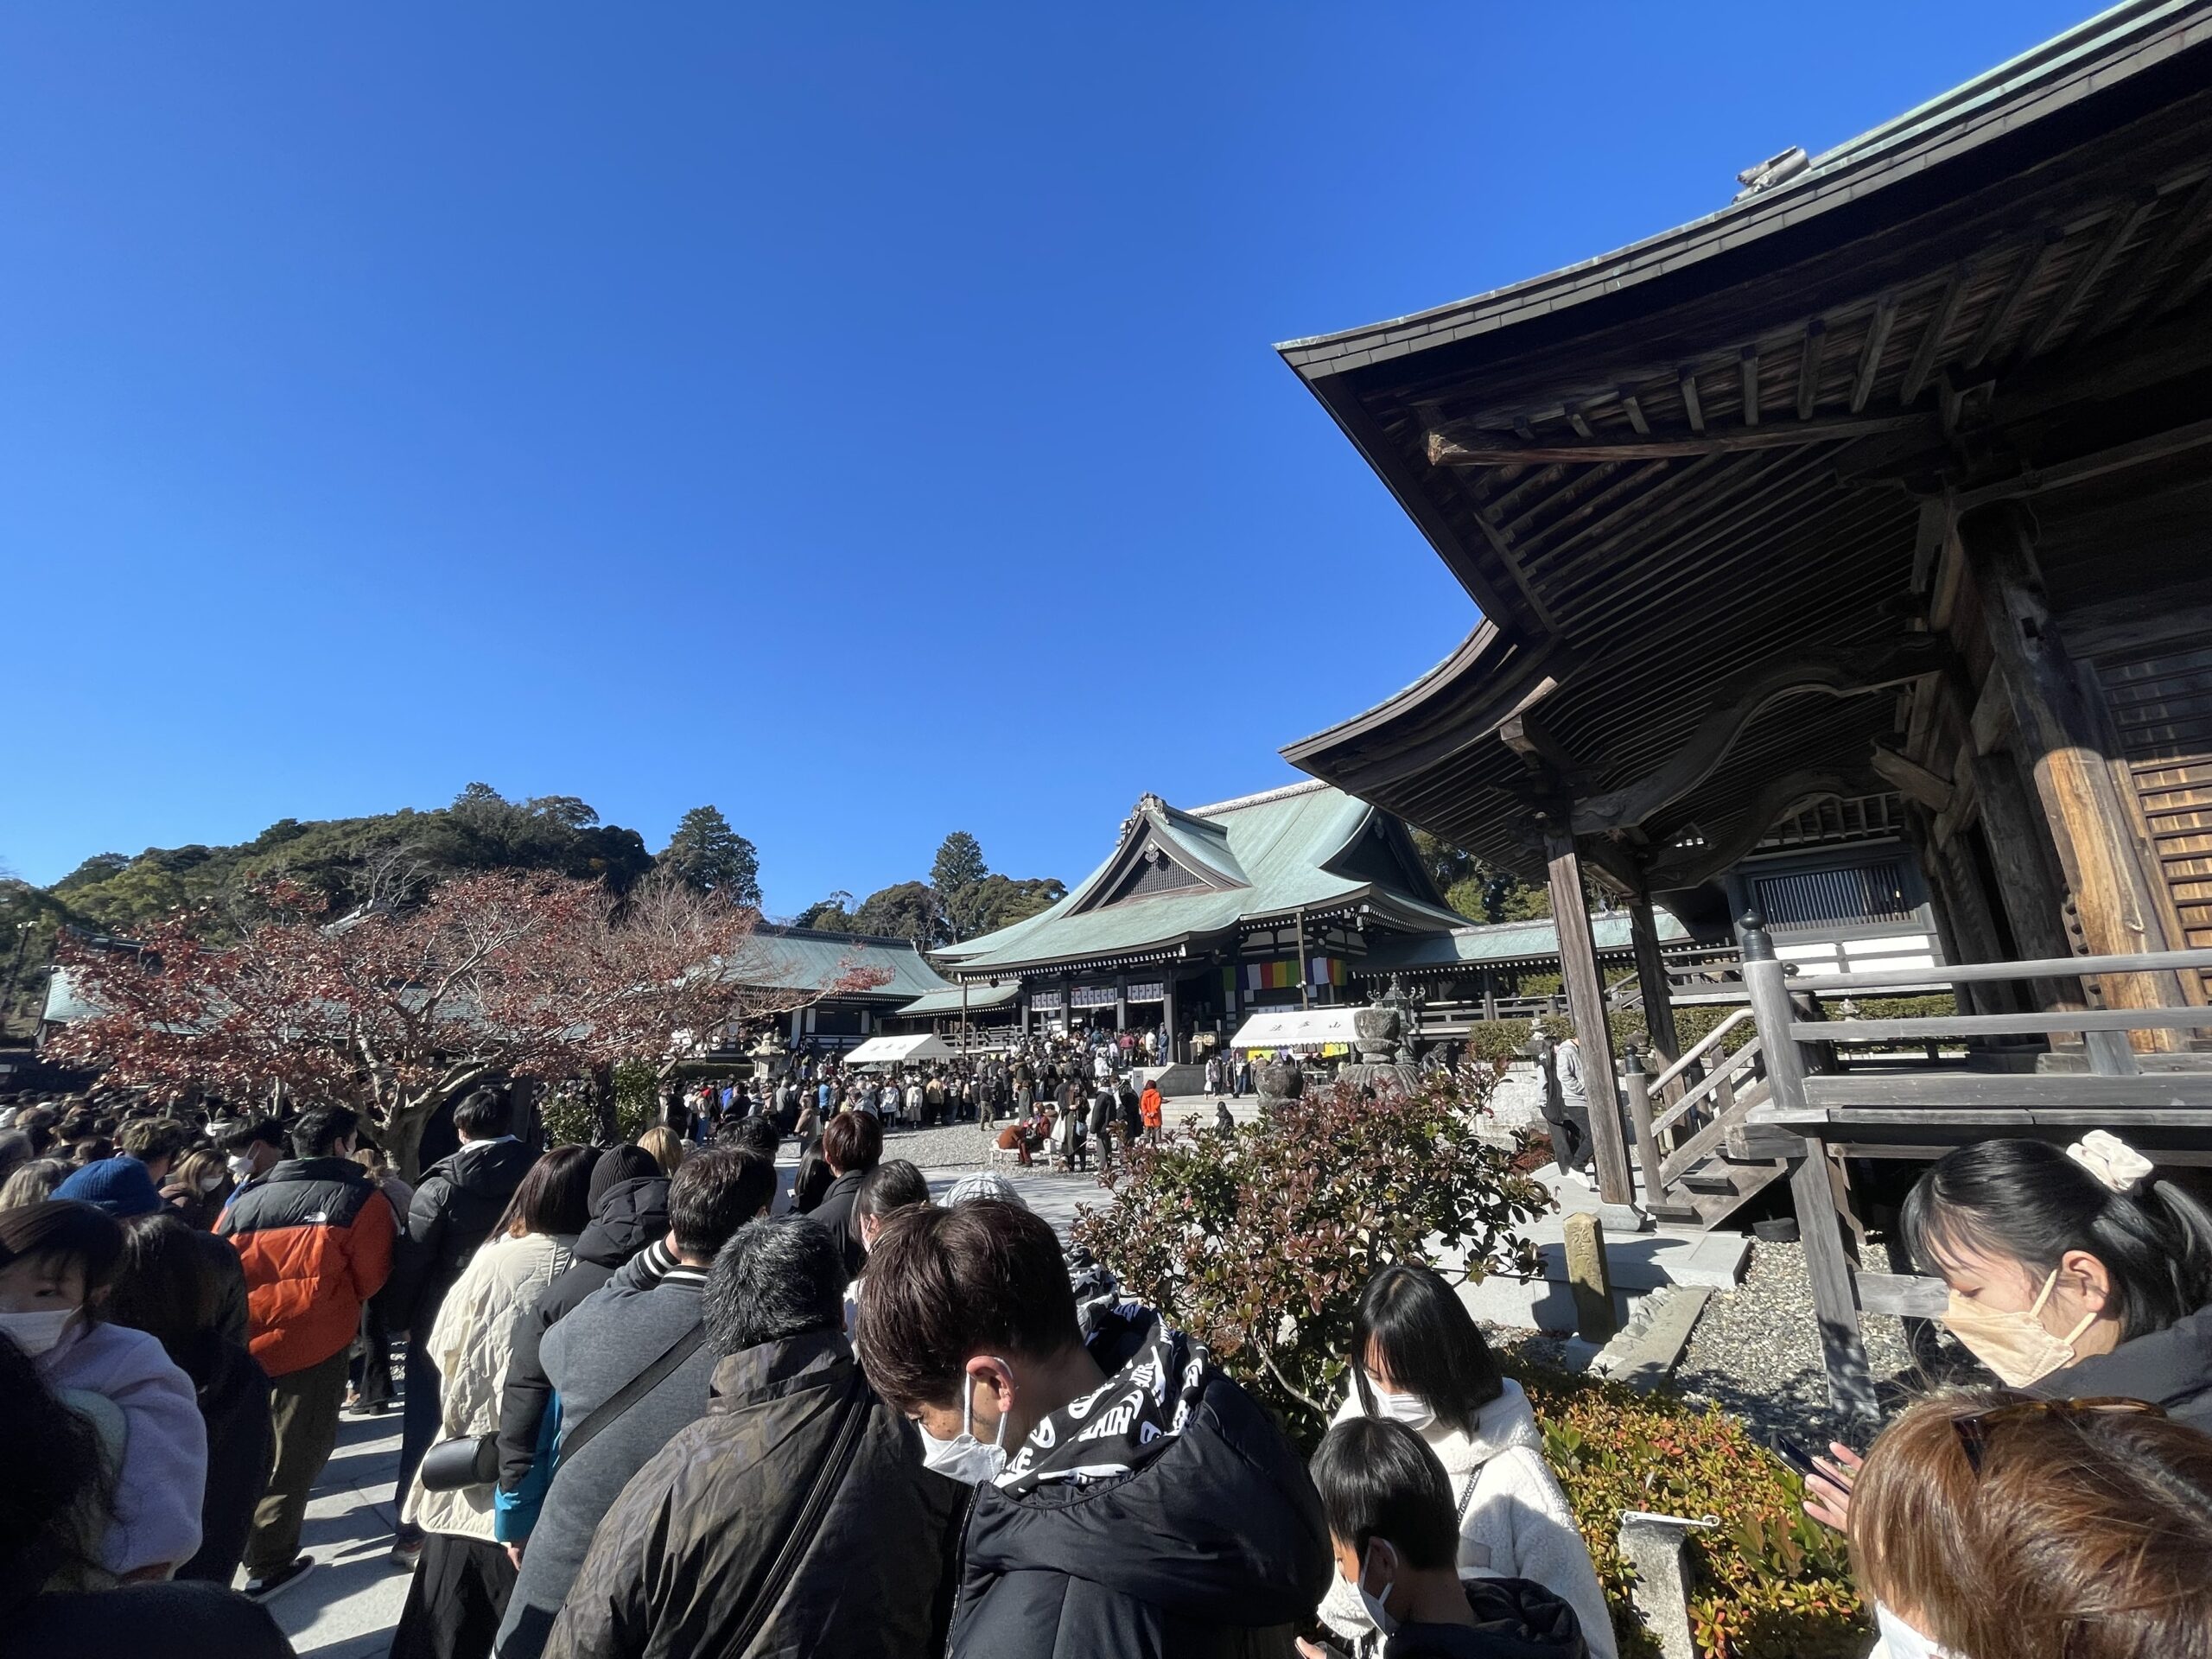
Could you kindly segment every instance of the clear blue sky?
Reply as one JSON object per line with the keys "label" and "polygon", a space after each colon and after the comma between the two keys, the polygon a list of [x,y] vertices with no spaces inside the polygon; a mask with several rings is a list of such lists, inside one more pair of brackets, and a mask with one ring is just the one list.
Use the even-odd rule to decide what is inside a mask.
{"label": "clear blue sky", "polygon": [[1721,206],[1737,170],[1794,142],[1819,151],[2086,16],[2088,0],[1308,7],[88,4],[52,0],[0,14],[0,586],[16,758],[0,786],[0,862],[43,883],[96,851],[248,838],[270,822],[440,804],[475,778],[512,795],[578,794],[658,847],[686,807],[713,801],[760,847],[771,912],[921,874],[945,831],[966,827],[1007,874],[1080,875],[1141,791],[1190,805],[1292,780],[1276,748],[1378,701],[1443,657],[1475,620],[1470,604],[1271,346],[1455,299],[1609,249]]}

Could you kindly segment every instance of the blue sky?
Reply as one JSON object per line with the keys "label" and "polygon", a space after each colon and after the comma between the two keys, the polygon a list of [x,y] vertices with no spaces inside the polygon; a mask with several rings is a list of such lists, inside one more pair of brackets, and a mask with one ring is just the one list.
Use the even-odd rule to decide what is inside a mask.
{"label": "blue sky", "polygon": [[1314,7],[175,6],[49,1],[0,13],[0,599],[19,758],[0,793],[0,864],[48,882],[92,852],[248,838],[270,822],[440,804],[475,778],[512,795],[578,794],[658,847],[686,807],[710,800],[759,845],[771,912],[921,874],[947,830],[973,830],[995,869],[1076,879],[1144,790],[1189,805],[1293,780],[1276,748],[1382,699],[1444,656],[1475,620],[1470,604],[1271,346],[1445,302],[1610,249],[1721,206],[1737,170],[1794,142],[1818,152],[2077,21],[2086,0]]}

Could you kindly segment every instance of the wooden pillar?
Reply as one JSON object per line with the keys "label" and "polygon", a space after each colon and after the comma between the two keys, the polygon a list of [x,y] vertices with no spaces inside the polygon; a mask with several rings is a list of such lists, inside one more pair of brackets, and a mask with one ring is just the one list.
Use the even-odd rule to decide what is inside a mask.
{"label": "wooden pillar", "polygon": [[1559,944],[1562,979],[1570,1016],[1583,1058],[1583,1072],[1589,1095],[1593,1148],[1600,1198],[1605,1203],[1626,1205],[1634,1202],[1634,1190],[1623,1135],[1621,1109],[1591,921],[1586,908],[1578,853],[1572,835],[1553,831],[1546,838],[1550,894]]}
{"label": "wooden pillar", "polygon": [[1497,1016],[1495,970],[1486,966],[1481,972],[1483,1016],[1486,1022],[1496,1022]]}
{"label": "wooden pillar", "polygon": [[1171,964],[1166,974],[1163,983],[1162,1024],[1166,1033],[1166,1040],[1160,1058],[1162,1066],[1175,1065],[1174,1048],[1178,1033],[1177,1013],[1177,985],[1173,969]]}
{"label": "wooden pillar", "polygon": [[1296,912],[1299,982],[1301,998],[1301,1009],[1311,1007],[1311,999],[1306,941],[1304,923],[1304,912],[1302,907]]}
{"label": "wooden pillar", "polygon": [[[1855,1280],[1842,1236],[1824,1145],[1808,1136],[1800,1154],[1789,1159],[1789,1180],[1808,1272],[1832,1404],[1848,1415],[1872,1418],[1877,1411],[1871,1371],[1859,1329]],[[1796,1017],[1783,971],[1764,926],[1751,916],[1741,931],[1744,982],[1754,1016],[1774,1109],[1785,1121],[1804,1122],[1808,1115],[1803,1058],[1789,1028]]]}
{"label": "wooden pillar", "polygon": [[1128,976],[1125,972],[1116,976],[1116,1033],[1128,1030]]}
{"label": "wooden pillar", "polygon": [[1654,909],[1648,896],[1637,895],[1630,906],[1631,936],[1638,986],[1644,1007],[1648,1035],[1669,1065],[1680,1058],[1681,1053],[1671,1001],[1671,987],[1657,940]]}
{"label": "wooden pillar", "polygon": [[[2171,949],[2160,901],[2139,859],[2094,714],[2050,621],[2024,519],[2010,504],[1969,515],[1961,525],[1961,547],[1977,588],[1993,664],[2010,702],[2021,760],[2032,771],[2034,787],[2074,905],[2071,922],[2085,953],[2122,955]],[[2102,988],[2107,1007],[2143,1008],[2184,1001],[2177,975],[2161,973],[2107,976]],[[2156,1031],[2133,1033],[2138,1048],[2172,1048],[2176,1033]]]}

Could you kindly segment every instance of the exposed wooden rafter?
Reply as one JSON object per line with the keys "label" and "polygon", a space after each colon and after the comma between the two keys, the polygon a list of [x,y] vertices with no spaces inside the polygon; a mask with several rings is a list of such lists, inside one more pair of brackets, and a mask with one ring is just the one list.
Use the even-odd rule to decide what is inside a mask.
{"label": "exposed wooden rafter", "polygon": [[1757,428],[1760,420],[1759,349],[1754,345],[1742,347],[1739,353],[1739,371],[1743,419],[1746,428]]}
{"label": "exposed wooden rafter", "polygon": [[1896,317],[1897,301],[1896,295],[1886,295],[1878,302],[1860,355],[1849,404],[1850,413],[1856,417],[1865,409],[1880,366],[1885,349]]}
{"label": "exposed wooden rafter", "polygon": [[1655,893],[1699,887],[1732,867],[1748,855],[1777,821],[1802,810],[1816,801],[1869,792],[1864,781],[1832,771],[1804,770],[1784,774],[1767,785],[1727,833],[1718,835],[1708,832],[1702,845],[1681,850],[1675,857],[1654,863],[1645,874],[1649,889]]}
{"label": "exposed wooden rafter", "polygon": [[1796,416],[1801,423],[1810,419],[1818,397],[1821,354],[1827,325],[1823,320],[1816,318],[1808,323],[1801,352],[1796,397]]}
{"label": "exposed wooden rafter", "polygon": [[1728,430],[1702,430],[1694,435],[1597,440],[1586,443],[1505,442],[1497,432],[1462,426],[1433,429],[1426,436],[1430,464],[1441,467],[1487,467],[1675,459],[1857,439],[1876,434],[1924,428],[1931,440],[1938,435],[1934,416],[1923,413],[1897,412]]}
{"label": "exposed wooden rafter", "polygon": [[1961,361],[1967,370],[1977,368],[1986,359],[2065,235],[2063,229],[2054,227],[2048,229],[2024,251],[2014,275],[1998,303],[1990,308]]}
{"label": "exposed wooden rafter", "polygon": [[2092,254],[2082,262],[2056,302],[2049,308],[2042,323],[2027,342],[2023,355],[2031,359],[2045,351],[2060,338],[2075,311],[2158,206],[2158,193],[2149,190],[2126,209],[2116,210],[2107,231]]}
{"label": "exposed wooden rafter", "polygon": [[[2148,245],[2131,259],[2129,273],[2118,283],[2103,312],[2107,321],[2123,318],[2138,302],[2151,291],[2152,283],[2177,251],[2212,217],[2212,172],[2209,172],[2189,191]],[[2140,315],[2150,317],[2152,308],[2146,307]]]}
{"label": "exposed wooden rafter", "polygon": [[1898,400],[1901,406],[1909,406],[1916,402],[1935,363],[1940,345],[1956,317],[1960,306],[1973,282],[1975,263],[1969,258],[1955,267],[1934,312],[1923,334],[1899,389]]}

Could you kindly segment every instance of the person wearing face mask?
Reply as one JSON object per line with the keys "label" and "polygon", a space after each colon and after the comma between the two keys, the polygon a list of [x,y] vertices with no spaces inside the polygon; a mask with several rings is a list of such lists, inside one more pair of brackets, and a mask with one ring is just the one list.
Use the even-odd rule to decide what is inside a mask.
{"label": "person wearing face mask", "polygon": [[107,1323],[99,1313],[124,1248],[118,1224],[89,1205],[58,1199],[0,1213],[0,1332],[32,1359],[45,1384],[65,1400],[91,1395],[94,1412],[118,1431],[107,1446],[114,1473],[111,1517],[99,1547],[99,1565],[122,1581],[164,1579],[200,1549],[208,1443],[194,1385],[152,1335]]}
{"label": "person wearing face mask", "polygon": [[[1511,1577],[1461,1574],[1459,1529],[1450,1478],[1433,1452],[1405,1422],[1356,1417],[1332,1427],[1313,1459],[1312,1473],[1325,1510],[1340,1585],[1356,1596],[1374,1637],[1363,1642],[1388,1659],[1586,1659],[1591,1653],[1574,1610],[1540,1584]],[[1302,1659],[1319,1659],[1338,1649],[1302,1641]]]}
{"label": "person wearing face mask", "polygon": [[[2123,1395],[2158,1404],[2177,1420],[2212,1431],[2212,1213],[2114,1135],[2095,1130],[2067,1147],[2020,1138],[1987,1141],[1952,1151],[1927,1172],[1908,1196],[1900,1217],[1904,1240],[1916,1262],[1943,1279],[1950,1294],[1942,1324],[2001,1382],[2053,1398]],[[1855,1455],[1839,1443],[1808,1485],[1808,1512],[1837,1528],[1847,1524]]]}
{"label": "person wearing face mask", "polygon": [[1096,1659],[1139,1653],[1165,1659],[1287,1656],[1331,1576],[1325,1525],[1311,1479],[1287,1440],[1258,1406],[1212,1364],[1204,1345],[1133,1303],[1099,1311],[1086,1341],[1067,1264],[1052,1226],[1026,1209],[987,1198],[946,1207],[912,1207],[889,1217],[874,1243],[858,1327],[858,1351],[870,1383],[894,1411],[918,1421],[927,1467],[975,1486],[963,1538],[957,1608],[946,1651],[956,1659],[1024,1654]]}
{"label": "person wearing face mask", "polygon": [[[1424,1265],[1401,1263],[1384,1268],[1366,1286],[1355,1319],[1351,1385],[1335,1420],[1339,1425],[1363,1419],[1395,1421],[1414,1432],[1436,1457],[1448,1476],[1459,1540],[1456,1569],[1464,1577],[1521,1579],[1541,1585],[1572,1607],[1594,1659],[1611,1659],[1617,1650],[1608,1609],[1592,1560],[1562,1490],[1545,1459],[1541,1434],[1523,1389],[1501,1374],[1473,1319],[1448,1283]],[[1332,1584],[1320,1616],[1351,1652],[1380,1651],[1377,1627],[1350,1583],[1341,1577]]]}
{"label": "person wearing face mask", "polygon": [[2212,1439],[2143,1402],[2117,1398],[2051,1399],[1993,1389],[1950,1391],[1909,1406],[1873,1444],[1856,1484],[1849,1520],[1854,1573],[1882,1636],[1874,1659],[2206,1659],[2212,1648]]}
{"label": "person wearing face mask", "polygon": [[195,1231],[211,1232],[234,1184],[223,1154],[205,1147],[190,1151],[177,1160],[158,1188],[162,1202],[189,1228]]}
{"label": "person wearing face mask", "polygon": [[684,1427],[629,1480],[595,1530],[580,1573],[560,1605],[543,1649],[548,1659],[644,1659],[645,1656],[836,1655],[839,1659],[927,1659],[944,1652],[962,1487],[923,1468],[914,1427],[869,1389],[842,1331],[842,1244],[812,1217],[786,1217],[743,1226],[715,1258],[703,1294],[708,1346],[717,1355],[706,1414]]}
{"label": "person wearing face mask", "polygon": [[289,1147],[283,1129],[274,1119],[264,1117],[247,1122],[235,1120],[211,1126],[211,1134],[226,1154],[226,1167],[234,1184],[232,1200],[247,1185],[264,1175],[289,1155]]}

